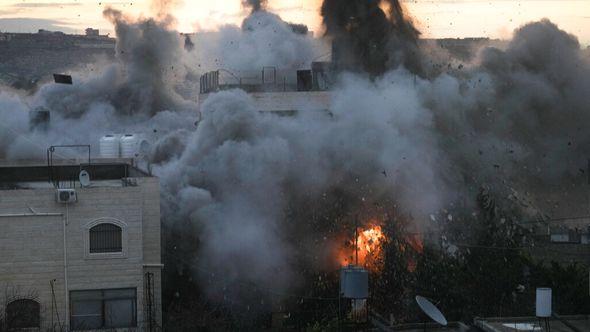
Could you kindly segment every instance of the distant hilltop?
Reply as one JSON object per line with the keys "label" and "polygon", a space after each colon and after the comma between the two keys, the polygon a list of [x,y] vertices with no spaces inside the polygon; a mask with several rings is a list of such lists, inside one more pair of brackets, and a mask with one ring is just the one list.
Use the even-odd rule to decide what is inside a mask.
{"label": "distant hilltop", "polygon": [[22,33],[0,32],[0,84],[8,85],[18,89],[23,89],[27,90],[34,89],[39,81],[48,77],[53,73],[65,71],[82,65],[95,63],[98,58],[114,59],[115,53],[116,39],[106,35],[101,35],[99,29],[87,28],[85,35],[76,35],[68,34],[58,31],[50,31],[41,29],[36,33]]}
{"label": "distant hilltop", "polygon": [[73,48],[77,47],[81,48],[114,49],[116,40],[108,35],[100,35],[99,29],[87,28],[85,35],[75,35],[69,34],[59,31],[52,31],[41,29],[36,33],[22,33],[0,32],[0,46],[5,47],[30,48]]}
{"label": "distant hilltop", "polygon": [[[87,28],[84,34],[79,35],[41,29],[34,33],[24,33],[0,32],[0,84],[8,85],[18,89],[30,90],[35,88],[39,82],[50,78],[52,73],[66,72],[74,68],[95,63],[97,59],[114,59],[115,55],[116,39],[107,35],[101,35],[99,29]],[[506,42],[487,38],[450,38],[446,39],[420,39],[419,43],[424,47],[431,50],[443,49],[449,56],[462,61],[468,61],[474,57],[476,50],[483,46],[491,46],[503,48]],[[187,50],[204,48],[216,36],[206,32],[198,33],[179,34],[184,38],[185,46]],[[206,63],[208,59],[198,59],[202,63]],[[299,33],[309,33],[304,30]]]}

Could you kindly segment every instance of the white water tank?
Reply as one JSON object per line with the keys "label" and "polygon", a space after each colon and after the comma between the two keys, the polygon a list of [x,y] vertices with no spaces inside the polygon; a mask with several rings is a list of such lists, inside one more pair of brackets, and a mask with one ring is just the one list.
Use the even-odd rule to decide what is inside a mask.
{"label": "white water tank", "polygon": [[552,288],[536,288],[536,316],[542,318],[547,318],[551,317],[552,313]]}
{"label": "white water tank", "polygon": [[139,139],[138,135],[132,134],[126,134],[121,137],[120,143],[121,145],[121,157],[124,158],[135,158],[138,152],[139,140]]}
{"label": "white water tank", "polygon": [[360,267],[352,265],[350,265],[341,269],[340,280],[340,290],[343,298],[356,299],[367,299],[369,296],[369,275],[368,271]]}
{"label": "white water tank", "polygon": [[105,135],[100,139],[99,143],[100,157],[103,158],[119,158],[120,154],[120,146],[119,137],[116,135]]}

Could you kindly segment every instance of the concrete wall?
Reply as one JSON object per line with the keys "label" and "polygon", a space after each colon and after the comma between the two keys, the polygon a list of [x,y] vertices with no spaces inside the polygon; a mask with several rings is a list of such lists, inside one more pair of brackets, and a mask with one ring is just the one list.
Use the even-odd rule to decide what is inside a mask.
{"label": "concrete wall", "polygon": [[[249,94],[252,98],[255,105],[259,111],[280,112],[285,112],[305,110],[311,110],[315,111],[320,110],[329,110],[331,106],[331,93],[327,91],[310,91],[308,92],[271,92],[251,93]],[[201,107],[205,100],[208,98],[209,94],[201,94],[199,97],[199,107]]]}
{"label": "concrete wall", "polygon": [[[68,291],[123,288],[137,288],[137,324],[141,327],[147,318],[144,314],[144,276],[147,271],[154,273],[154,299],[156,320],[161,323],[161,282],[159,184],[156,178],[138,178],[136,187],[106,187],[77,189],[78,202],[66,205],[56,203],[54,189],[8,190],[0,191],[0,289],[0,310],[4,311],[6,296],[33,293],[41,304],[43,328],[50,328],[52,318],[57,327],[58,313],[62,324],[69,324],[65,287],[66,282],[64,264],[64,221],[66,222],[67,260],[67,287]],[[123,229],[123,254],[90,254],[88,248],[88,228],[102,221],[118,223]],[[55,280],[54,285],[56,306],[52,305],[50,280]],[[54,213],[62,215],[40,216],[33,213]],[[12,214],[23,214],[23,216],[8,216]]]}

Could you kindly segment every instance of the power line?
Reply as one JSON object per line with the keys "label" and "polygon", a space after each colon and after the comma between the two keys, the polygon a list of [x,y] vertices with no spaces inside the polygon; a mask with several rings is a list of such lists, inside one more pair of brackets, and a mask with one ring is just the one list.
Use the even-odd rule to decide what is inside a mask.
{"label": "power line", "polygon": [[585,216],[565,217],[557,218],[553,218],[541,220],[521,221],[516,223],[520,225],[532,224],[541,223],[550,223],[563,221],[574,220],[578,220],[589,219],[589,225],[590,223],[590,215],[585,215]]}
{"label": "power line", "polygon": [[511,250],[515,251],[536,249],[546,251],[567,255],[584,257],[586,256],[590,257],[590,253],[587,254],[574,252],[565,251],[541,246],[523,246],[519,247],[497,246],[490,246],[476,245],[451,243],[451,244],[461,248],[474,248],[479,249],[502,250]]}

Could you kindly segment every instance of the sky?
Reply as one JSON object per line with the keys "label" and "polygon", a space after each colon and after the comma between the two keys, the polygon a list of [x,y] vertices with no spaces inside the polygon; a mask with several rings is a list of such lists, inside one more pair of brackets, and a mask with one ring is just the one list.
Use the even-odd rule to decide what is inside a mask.
{"label": "sky", "polygon": [[[509,38],[514,29],[528,22],[548,18],[559,25],[563,29],[577,36],[583,45],[588,46],[590,41],[590,0],[432,0],[428,1],[406,0],[404,5],[426,38],[453,38],[474,37]],[[104,33],[112,33],[112,28],[102,16],[102,10],[108,5],[134,16],[147,16],[154,15],[150,0],[123,1],[115,0],[0,0],[0,31],[32,32],[41,28],[62,31],[69,33],[82,33],[86,27],[100,28]],[[172,13],[177,19],[177,29],[182,32],[191,32],[215,29],[222,24],[238,24],[248,12],[241,5],[241,0],[174,0],[178,2],[172,9]],[[271,10],[281,15],[285,20],[306,24],[316,33],[321,33],[321,19],[318,13],[322,0],[269,0]]]}

